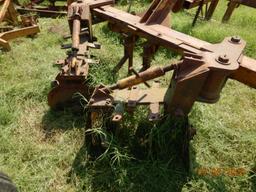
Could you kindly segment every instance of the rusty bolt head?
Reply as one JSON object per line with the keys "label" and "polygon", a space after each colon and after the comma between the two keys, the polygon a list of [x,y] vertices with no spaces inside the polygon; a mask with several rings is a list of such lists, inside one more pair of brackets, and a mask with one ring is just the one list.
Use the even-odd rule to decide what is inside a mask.
{"label": "rusty bolt head", "polygon": [[231,38],[231,42],[234,43],[240,43],[241,39],[240,36],[232,36]]}
{"label": "rusty bolt head", "polygon": [[229,61],[229,57],[228,59],[227,55],[219,55],[217,59],[216,60],[218,63],[226,65],[230,64]]}

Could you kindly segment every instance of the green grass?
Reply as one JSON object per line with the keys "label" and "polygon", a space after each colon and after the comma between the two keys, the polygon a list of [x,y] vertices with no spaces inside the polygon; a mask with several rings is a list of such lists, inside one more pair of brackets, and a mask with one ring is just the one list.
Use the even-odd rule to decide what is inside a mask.
{"label": "green grass", "polygon": [[[147,122],[145,109],[141,108],[132,116],[126,115],[124,123],[126,128],[123,132],[123,139],[113,138],[108,152],[95,162],[89,161],[86,157],[87,149],[84,144],[85,124],[86,114],[77,114],[68,109],[61,111],[51,111],[47,105],[47,94],[50,89],[50,83],[58,73],[58,69],[52,65],[58,59],[65,58],[65,51],[60,49],[60,45],[63,41],[60,34],[49,32],[51,26],[62,26],[63,30],[68,32],[66,19],[60,19],[53,20],[40,18],[41,33],[35,38],[21,38],[11,42],[12,51],[0,55],[0,170],[8,173],[21,191],[128,191],[256,191],[256,176],[249,172],[242,176],[235,177],[226,175],[216,176],[208,175],[204,176],[196,174],[196,168],[244,168],[248,170],[255,169],[256,163],[256,91],[235,81],[229,80],[221,95],[220,101],[213,105],[196,103],[190,115],[190,121],[197,129],[197,134],[191,143],[191,174],[188,175],[175,155],[173,144],[168,142],[170,137],[174,142],[178,136],[174,130],[167,133],[165,127],[170,121],[165,122],[165,126],[156,125]],[[242,6],[235,11],[228,24],[221,24],[220,20],[224,13],[226,1],[221,2],[211,22],[199,21],[195,27],[191,28],[192,17],[186,12],[181,12],[172,16],[174,29],[213,43],[221,42],[226,36],[239,35],[247,41],[245,54],[256,59],[256,40],[255,36],[256,24],[256,13],[254,9]],[[99,42],[102,43],[102,50],[95,50],[94,54],[101,60],[101,64],[95,65],[90,69],[90,78],[94,84],[102,83],[107,84],[115,82],[119,77],[124,77],[128,69],[124,67],[119,74],[112,76],[111,70],[121,57],[123,51],[119,36],[109,31],[104,23],[96,26],[94,30]],[[162,48],[157,54],[153,62],[154,65],[164,65],[177,56]],[[141,62],[140,56],[141,48],[137,44],[135,56],[135,68],[139,70]],[[152,144],[137,148],[136,138],[140,138],[146,134],[148,142]],[[148,4],[135,1],[132,10],[137,11]],[[162,84],[168,86],[170,75],[162,78]],[[191,9],[190,14],[196,11]]]}

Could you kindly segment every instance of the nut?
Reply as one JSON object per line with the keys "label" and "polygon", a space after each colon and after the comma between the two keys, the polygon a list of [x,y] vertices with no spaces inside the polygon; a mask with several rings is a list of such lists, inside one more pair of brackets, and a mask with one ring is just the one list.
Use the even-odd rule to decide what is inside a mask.
{"label": "nut", "polygon": [[229,57],[228,59],[227,55],[219,55],[217,59],[216,57],[216,61],[221,64],[226,65],[230,64],[229,61]]}
{"label": "nut", "polygon": [[107,98],[109,99],[106,99],[106,105],[111,105],[111,99]]}
{"label": "nut", "polygon": [[232,36],[231,38],[231,42],[234,43],[240,43],[241,39],[240,36]]}

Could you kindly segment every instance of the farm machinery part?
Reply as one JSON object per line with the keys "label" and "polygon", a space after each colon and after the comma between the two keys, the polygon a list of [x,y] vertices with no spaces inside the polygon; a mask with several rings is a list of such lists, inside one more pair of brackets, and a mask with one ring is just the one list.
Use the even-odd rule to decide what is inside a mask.
{"label": "farm machinery part", "polygon": [[[67,0],[66,5],[56,5],[58,1],[52,0],[50,1],[50,5],[48,6],[39,5],[45,1],[43,0],[31,0],[30,3],[26,4],[22,6],[18,5],[16,8],[19,12],[23,14],[29,12],[36,13],[41,16],[46,17],[54,17],[63,16],[67,15],[68,6],[72,4],[75,0]],[[198,7],[195,17],[193,21],[194,26],[198,18],[200,11],[203,15],[203,6],[206,5],[205,8],[205,19],[209,20],[211,18],[214,11],[217,5],[219,0],[183,0],[178,3],[177,4],[172,11],[175,12],[181,11],[183,9],[189,9],[193,8]],[[128,10],[128,13],[131,7],[130,3]],[[58,0],[61,2],[62,2],[66,0],[61,1],[62,0]],[[132,1],[129,2],[132,3]],[[207,5],[210,4],[210,6]]]}
{"label": "farm machinery part", "polygon": [[254,0],[229,0],[228,6],[226,11],[223,17],[222,22],[227,22],[230,18],[232,14],[235,9],[236,8],[240,5],[244,5],[249,7],[256,8],[256,1]]}
{"label": "farm machinery part", "polygon": [[[94,128],[96,123],[104,114],[108,114],[113,124],[118,124],[124,117],[123,115],[126,109],[129,113],[134,110],[136,106],[143,105],[149,106],[149,121],[156,121],[162,118],[160,107],[162,106],[164,110],[164,114],[177,118],[187,119],[188,115],[196,101],[207,103],[214,103],[219,100],[220,94],[228,79],[234,79],[254,88],[256,88],[256,61],[242,54],[247,43],[238,36],[229,37],[225,38],[221,43],[216,44],[212,44],[173,30],[163,24],[170,12],[182,1],[174,0],[155,0],[147,11],[141,16],[133,15],[110,6],[111,2],[102,0],[101,2],[92,0],[73,3],[69,16],[72,36],[72,44],[70,53],[65,61],[61,62],[62,70],[54,82],[54,87],[48,95],[48,102],[51,107],[55,107],[59,104],[68,101],[74,93],[79,92],[86,97],[89,102],[87,106],[88,112],[88,117],[87,128]],[[92,35],[91,24],[94,23],[94,19],[98,21],[108,21],[108,25],[112,31],[123,34],[125,38],[124,52],[124,56],[115,69],[115,71],[122,67],[126,60],[129,60],[128,69],[128,73],[135,73],[132,76],[119,80],[116,84],[109,86],[100,85],[95,88],[89,86],[86,82],[86,78],[91,60],[88,49],[97,47],[94,41],[94,36]],[[160,67],[152,68],[150,66],[151,59],[159,45],[182,55],[182,59],[176,63]],[[142,68],[141,72],[136,72],[133,67],[132,56],[134,44],[138,38],[143,38],[147,40],[144,47]],[[155,81],[151,87],[149,81],[165,75],[168,71],[174,71],[168,88],[161,88],[159,82]],[[86,139],[91,146],[106,146],[104,139],[89,133]],[[188,123],[186,123],[184,134],[185,154],[188,155],[188,141],[190,132]],[[79,27],[83,20],[83,10],[87,10],[87,17],[84,31]],[[140,83],[144,83],[147,87],[146,89],[138,89]],[[83,36],[86,41],[81,41]],[[80,13],[74,10],[80,9]]]}
{"label": "farm machinery part", "polygon": [[[183,8],[186,9],[190,9],[196,7],[198,7],[194,18],[192,24],[193,27],[195,25],[200,13],[203,15],[205,20],[209,20],[211,19],[214,12],[218,4],[219,0],[186,0],[184,3]],[[203,9],[204,7],[205,4],[205,10]]]}
{"label": "farm machinery part", "polygon": [[34,35],[40,31],[38,26],[36,23],[36,19],[34,16],[28,15],[20,15],[21,22],[18,18],[18,14],[14,7],[14,6],[11,0],[3,0],[5,1],[1,1],[2,5],[2,7],[0,11],[0,21],[1,25],[0,27],[1,31],[0,36],[0,45],[4,50],[8,51],[11,49],[10,45],[8,41],[19,37],[26,36],[30,36]]}
{"label": "farm machinery part", "polygon": [[[46,6],[41,4],[45,1],[43,0],[31,0],[28,4],[22,5],[17,5],[17,11],[23,14],[26,13],[35,13],[43,17],[51,17],[66,16],[67,14],[68,6],[74,1],[70,0],[66,1],[67,0],[58,0],[60,1],[51,0],[49,1],[50,5]],[[56,5],[58,4],[63,4],[61,5]]]}
{"label": "farm machinery part", "polygon": [[70,5],[68,11],[68,19],[70,30],[72,37],[72,44],[63,46],[64,49],[69,49],[67,53],[67,59],[57,61],[57,64],[61,66],[61,72],[57,75],[56,79],[52,83],[52,89],[48,96],[48,103],[52,108],[60,106],[67,101],[72,99],[73,93],[79,92],[83,95],[88,99],[91,94],[93,90],[86,82],[88,74],[90,64],[97,63],[98,61],[93,59],[89,51],[90,48],[99,49],[101,45],[94,41],[97,39],[93,36],[92,27],[93,22],[92,17],[90,10],[90,6],[97,8],[96,7],[112,4],[114,2],[111,0],[99,0],[86,3],[79,1],[75,2]]}
{"label": "farm machinery part", "polygon": [[[185,0],[183,7],[184,9],[188,9],[196,7],[198,7],[193,21],[192,26],[194,26],[199,16],[200,12],[203,14],[204,14],[204,19],[206,20],[210,20],[219,2],[219,0]],[[254,0],[228,0],[227,8],[223,17],[222,20],[223,23],[228,22],[230,18],[233,13],[233,11],[241,5],[244,5],[249,7],[256,8],[256,1]],[[173,11],[175,12],[179,11],[181,8],[182,7],[178,7]],[[205,4],[205,12],[203,11],[203,7]],[[207,5],[210,4],[209,6]]]}
{"label": "farm machinery part", "polygon": [[[184,9],[189,9],[196,8],[197,6],[197,10],[195,16],[193,20],[192,26],[194,26],[195,25],[200,13],[204,16],[204,19],[209,20],[210,20],[218,4],[219,0],[180,0],[182,1],[178,1],[175,5],[171,10],[171,11],[175,13],[180,11]],[[154,10],[158,5],[162,3],[162,1],[153,1],[149,10],[154,11]],[[168,25],[170,24],[168,19],[166,18],[167,19],[165,23],[168,23]],[[169,6],[168,3],[165,3],[165,6]],[[129,8],[128,11],[130,8],[129,6]],[[204,9],[205,6],[205,11]]]}
{"label": "farm machinery part", "polygon": [[[86,78],[88,74],[89,64],[95,62],[90,56],[89,51],[90,48],[100,48],[99,44],[95,42],[95,38],[92,33],[92,24],[101,21],[108,21],[110,29],[124,35],[125,39],[124,52],[124,56],[117,66],[118,70],[128,58],[130,59],[128,69],[129,72],[136,72],[133,70],[132,55],[135,41],[140,37],[147,40],[144,47],[143,58],[142,71],[150,67],[150,61],[156,50],[155,46],[161,46],[179,53],[183,55],[186,53],[204,55],[200,57],[206,57],[205,55],[215,54],[215,57],[238,47],[245,44],[239,37],[232,37],[232,40],[226,40],[221,47],[195,38],[185,34],[178,32],[167,27],[162,24],[170,11],[177,7],[180,1],[174,0],[163,0],[157,4],[155,11],[152,13],[152,5],[156,3],[155,0],[149,9],[145,12],[143,16],[133,15],[110,6],[114,3],[109,0],[103,0],[99,1],[93,0],[88,1],[81,1],[75,2],[70,6],[69,13],[69,23],[72,36],[72,45],[64,46],[69,49],[67,58],[58,62],[61,66],[61,70],[53,84],[54,88],[50,93],[48,99],[49,105],[54,108],[58,103],[62,103],[69,99],[73,93],[82,90],[86,90]],[[254,69],[255,61],[245,56],[241,57],[245,63],[240,63],[239,71],[231,76],[249,85],[255,85]],[[55,91],[57,88],[61,98],[55,97]],[[247,73],[246,77],[240,74]],[[80,86],[79,90],[76,86]],[[70,93],[66,92],[70,89]],[[231,45],[235,47],[228,47]],[[67,91],[62,92],[63,89]],[[234,43],[236,40],[238,43]],[[230,67],[232,65],[226,65]]]}

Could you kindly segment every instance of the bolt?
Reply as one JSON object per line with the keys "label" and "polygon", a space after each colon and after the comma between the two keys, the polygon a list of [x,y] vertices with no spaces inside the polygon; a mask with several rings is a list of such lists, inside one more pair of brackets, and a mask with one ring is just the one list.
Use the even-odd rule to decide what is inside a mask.
{"label": "bolt", "polygon": [[224,64],[229,64],[229,57],[228,59],[227,55],[219,55],[218,59],[217,60],[219,63]]}
{"label": "bolt", "polygon": [[106,99],[106,105],[110,105],[111,103],[111,99],[107,98],[109,99]]}
{"label": "bolt", "polygon": [[231,38],[231,42],[235,43],[239,43],[241,40],[240,36],[232,36]]}
{"label": "bolt", "polygon": [[107,97],[106,102],[111,102],[111,100],[112,99],[108,98]]}
{"label": "bolt", "polygon": [[92,97],[89,102],[91,104],[93,104],[95,101],[94,97],[93,99]]}

